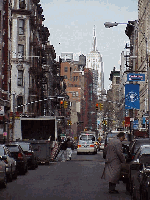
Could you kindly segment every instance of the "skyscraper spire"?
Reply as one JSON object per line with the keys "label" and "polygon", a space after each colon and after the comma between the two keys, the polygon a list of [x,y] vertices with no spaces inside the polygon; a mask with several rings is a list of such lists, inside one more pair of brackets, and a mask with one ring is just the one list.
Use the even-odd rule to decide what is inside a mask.
{"label": "skyscraper spire", "polygon": [[96,37],[95,30],[95,26],[94,24],[94,28],[93,41],[93,51],[96,51]]}

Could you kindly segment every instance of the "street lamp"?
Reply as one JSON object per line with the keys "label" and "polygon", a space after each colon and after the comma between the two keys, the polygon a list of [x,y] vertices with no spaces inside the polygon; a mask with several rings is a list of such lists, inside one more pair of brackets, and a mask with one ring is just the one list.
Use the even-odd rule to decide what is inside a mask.
{"label": "street lamp", "polygon": [[115,23],[109,22],[105,22],[104,24],[106,28],[115,27],[113,26],[118,26],[118,24],[128,24],[126,23],[121,23],[113,22]]}
{"label": "street lamp", "polygon": [[[148,79],[147,77],[148,81],[148,109],[149,123],[149,137],[150,135],[150,70],[148,65],[149,63],[148,54],[148,50],[147,52],[148,48],[148,39],[145,35],[145,33],[144,33],[138,28],[137,27],[137,31],[141,33],[142,34],[144,39],[145,39],[146,47],[146,59],[147,69],[147,73]],[[118,26],[118,24],[129,24],[127,23],[121,23],[113,22],[115,23],[109,22],[105,22],[104,24],[106,28],[115,27],[113,26]],[[135,58],[135,56],[131,57],[134,58]],[[132,26],[134,26],[133,24]]]}

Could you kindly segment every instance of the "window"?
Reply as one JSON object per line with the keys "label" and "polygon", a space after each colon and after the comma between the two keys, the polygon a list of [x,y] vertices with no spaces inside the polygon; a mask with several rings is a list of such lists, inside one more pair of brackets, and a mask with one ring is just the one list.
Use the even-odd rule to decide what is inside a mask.
{"label": "window", "polygon": [[78,76],[74,76],[74,81],[77,81],[78,80]]}
{"label": "window", "polygon": [[64,79],[67,79],[67,77],[68,76],[64,75]]}
{"label": "window", "polygon": [[64,67],[64,72],[68,72],[68,67]]}
{"label": "window", "polygon": [[26,6],[25,1],[26,0],[19,0],[19,8],[24,9],[25,9]]}
{"label": "window", "polygon": [[23,86],[23,70],[18,70],[18,86]]}
{"label": "window", "polygon": [[120,84],[120,77],[116,77],[116,84]]}
{"label": "window", "polygon": [[72,92],[72,97],[75,97],[75,92]]}
{"label": "window", "polygon": [[19,35],[24,35],[24,20],[23,19],[19,19]]}
{"label": "window", "polygon": [[19,44],[18,47],[18,59],[22,59],[23,61],[24,51],[24,46]]}
{"label": "window", "polygon": [[[19,112],[23,112],[23,106],[20,105],[23,105],[23,97],[22,96],[18,96],[17,101],[17,111]],[[18,106],[19,106],[19,107],[18,108]]]}
{"label": "window", "polygon": [[76,96],[78,97],[78,92],[76,92]]}

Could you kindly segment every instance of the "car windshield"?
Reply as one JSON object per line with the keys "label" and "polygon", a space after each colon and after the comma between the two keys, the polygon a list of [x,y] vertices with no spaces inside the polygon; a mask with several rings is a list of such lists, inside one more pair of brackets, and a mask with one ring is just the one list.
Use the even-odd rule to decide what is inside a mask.
{"label": "car windshield", "polygon": [[150,154],[150,147],[143,147],[141,151],[141,154]]}
{"label": "car windshield", "polygon": [[142,140],[140,141],[136,141],[134,152],[136,152],[139,148],[140,146],[146,144],[150,144],[150,140],[145,140],[147,141]]}
{"label": "car windshield", "polygon": [[17,145],[6,145],[6,146],[10,151],[11,152],[18,152],[19,150]]}
{"label": "car windshield", "polygon": [[23,144],[19,144],[23,150],[24,151],[29,151],[30,149],[30,145],[28,144],[21,143]]}
{"label": "car windshield", "polygon": [[81,135],[80,140],[84,140],[85,141],[89,140],[93,140],[94,142],[95,138],[93,135]]}
{"label": "car windshield", "polygon": [[4,149],[2,148],[0,148],[0,156],[3,156],[4,154]]}
{"label": "car windshield", "polygon": [[107,136],[108,138],[117,136],[118,132],[112,132],[114,133],[110,132],[107,134]]}

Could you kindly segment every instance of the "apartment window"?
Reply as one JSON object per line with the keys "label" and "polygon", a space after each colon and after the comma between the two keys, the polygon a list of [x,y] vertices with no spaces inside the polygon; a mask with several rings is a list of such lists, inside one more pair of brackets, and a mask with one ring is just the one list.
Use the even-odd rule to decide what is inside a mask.
{"label": "apartment window", "polygon": [[74,76],[74,81],[77,81],[78,80],[78,76]]}
{"label": "apartment window", "polygon": [[23,86],[23,70],[18,70],[18,86]]}
{"label": "apartment window", "polygon": [[26,6],[25,1],[26,0],[19,0],[19,8],[24,9],[25,9]]}
{"label": "apartment window", "polygon": [[24,45],[20,45],[19,43],[18,48],[18,59],[22,59],[23,61],[24,51]]}
{"label": "apartment window", "polygon": [[64,67],[64,72],[68,72],[68,67]]}
{"label": "apartment window", "polygon": [[75,92],[72,92],[72,97],[75,97],[76,96]]}
{"label": "apartment window", "polygon": [[19,35],[24,35],[24,20],[23,19],[19,19]]}
{"label": "apartment window", "polygon": [[22,107],[23,103],[23,97],[22,96],[18,96],[17,101],[17,111],[19,112],[23,112],[23,105]]}
{"label": "apartment window", "polygon": [[67,77],[68,76],[64,75],[64,79],[67,79]]}
{"label": "apartment window", "polygon": [[116,77],[116,84],[120,84],[120,77]]}
{"label": "apartment window", "polygon": [[78,97],[78,92],[76,92],[76,96]]}

